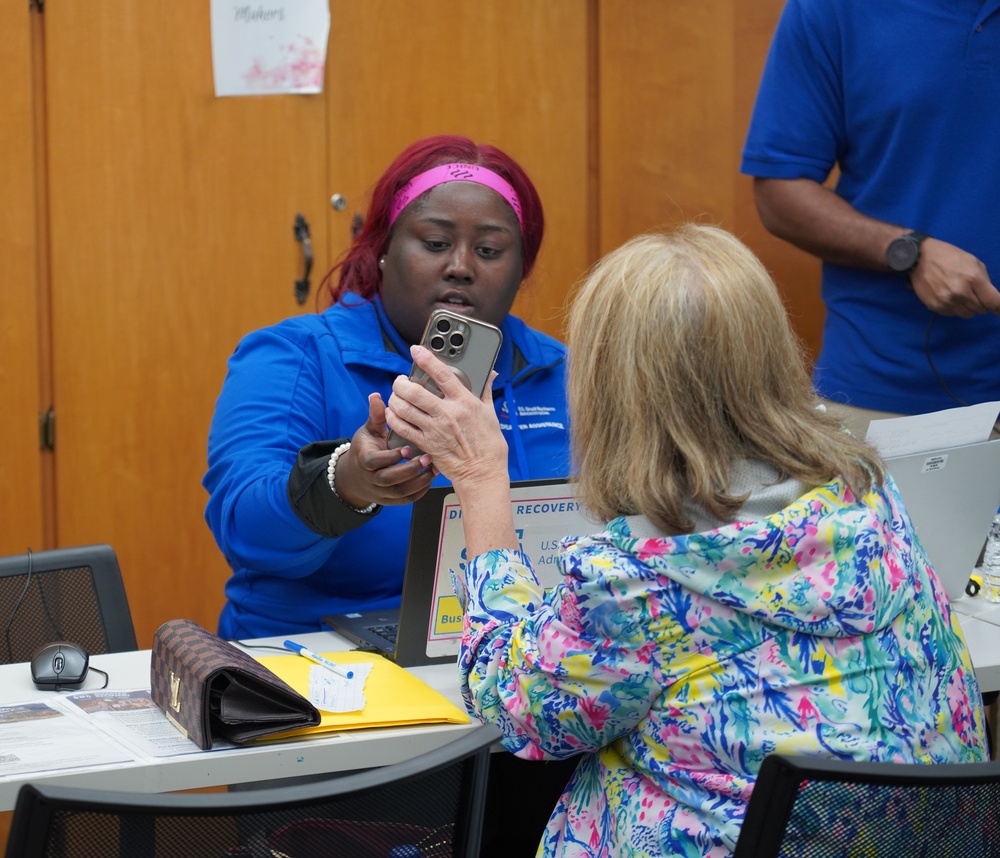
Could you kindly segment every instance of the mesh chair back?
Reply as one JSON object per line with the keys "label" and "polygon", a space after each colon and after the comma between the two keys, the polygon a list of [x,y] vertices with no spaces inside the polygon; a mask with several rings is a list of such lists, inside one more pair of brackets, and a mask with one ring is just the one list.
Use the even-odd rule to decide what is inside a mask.
{"label": "mesh chair back", "polygon": [[965,764],[923,765],[822,760],[776,753],[764,759],[744,821],[733,858],[775,858],[780,855],[801,858],[847,858],[852,855],[879,858],[955,856],[959,858],[983,858],[1000,854],[1000,821],[994,811],[1000,801],[1000,762]]}
{"label": "mesh chair back", "polygon": [[18,793],[6,858],[80,858],[112,855],[199,858],[251,858],[281,856],[292,858],[471,858],[478,854],[490,748],[501,736],[495,725],[472,729],[450,744],[406,762],[308,784],[232,793],[144,795],[27,784]]}
{"label": "mesh chair back", "polygon": [[4,634],[0,642],[0,663],[28,662],[40,646],[55,641],[67,641],[77,644],[92,654],[136,650],[136,638],[117,558],[110,545],[101,544],[28,553],[0,558],[0,628]]}

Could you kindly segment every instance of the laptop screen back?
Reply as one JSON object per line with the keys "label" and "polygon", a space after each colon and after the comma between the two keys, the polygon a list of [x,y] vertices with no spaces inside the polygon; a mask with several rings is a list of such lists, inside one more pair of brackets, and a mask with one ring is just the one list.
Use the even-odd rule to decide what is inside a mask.
{"label": "laptop screen back", "polygon": [[961,598],[984,543],[992,520],[1000,504],[1000,440],[885,459],[886,464],[896,483],[908,513],[933,567],[951,599]]}

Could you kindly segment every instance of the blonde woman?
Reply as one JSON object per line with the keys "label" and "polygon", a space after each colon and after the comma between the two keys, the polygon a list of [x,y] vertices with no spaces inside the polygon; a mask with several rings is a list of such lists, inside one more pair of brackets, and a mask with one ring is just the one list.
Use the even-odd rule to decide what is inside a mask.
{"label": "blonde woman", "polygon": [[579,497],[595,516],[610,522],[600,534],[567,536],[562,545],[562,583],[546,596],[518,545],[511,521],[505,445],[489,402],[475,399],[424,349],[413,354],[446,393],[442,401],[400,377],[389,402],[389,421],[429,454],[458,492],[471,562],[458,584],[467,611],[459,669],[468,707],[482,720],[501,724],[507,748],[525,759],[580,757],[580,764],[553,813],[537,854],[568,856],[723,856],[732,852],[761,761],[769,751],[915,763],[983,761],[987,756],[980,694],[961,634],[894,487],[875,451],[846,432],[820,410],[776,288],[760,262],[737,238],[715,227],[688,225],[671,234],[641,235],[605,257],[589,274],[572,304],[569,327],[569,406]]}

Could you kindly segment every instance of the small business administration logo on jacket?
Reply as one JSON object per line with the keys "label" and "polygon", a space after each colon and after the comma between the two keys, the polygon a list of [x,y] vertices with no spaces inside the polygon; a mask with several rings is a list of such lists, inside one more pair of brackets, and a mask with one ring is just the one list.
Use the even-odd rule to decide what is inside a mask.
{"label": "small business administration logo on jacket", "polygon": [[[551,406],[539,405],[537,406],[517,406],[517,416],[519,425],[522,430],[539,429],[552,429],[565,430],[565,426],[562,421],[547,419],[556,413],[557,409]],[[507,401],[503,400],[500,409],[500,418],[501,428],[505,430],[511,430],[511,421]]]}

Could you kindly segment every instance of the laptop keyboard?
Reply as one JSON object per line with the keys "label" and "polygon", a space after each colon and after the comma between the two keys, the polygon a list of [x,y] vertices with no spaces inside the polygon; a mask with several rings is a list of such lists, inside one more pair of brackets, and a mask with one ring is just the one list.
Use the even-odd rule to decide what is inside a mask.
{"label": "laptop keyboard", "polygon": [[370,631],[395,644],[397,639],[398,629],[398,624],[389,624],[385,625],[382,625],[370,627]]}

